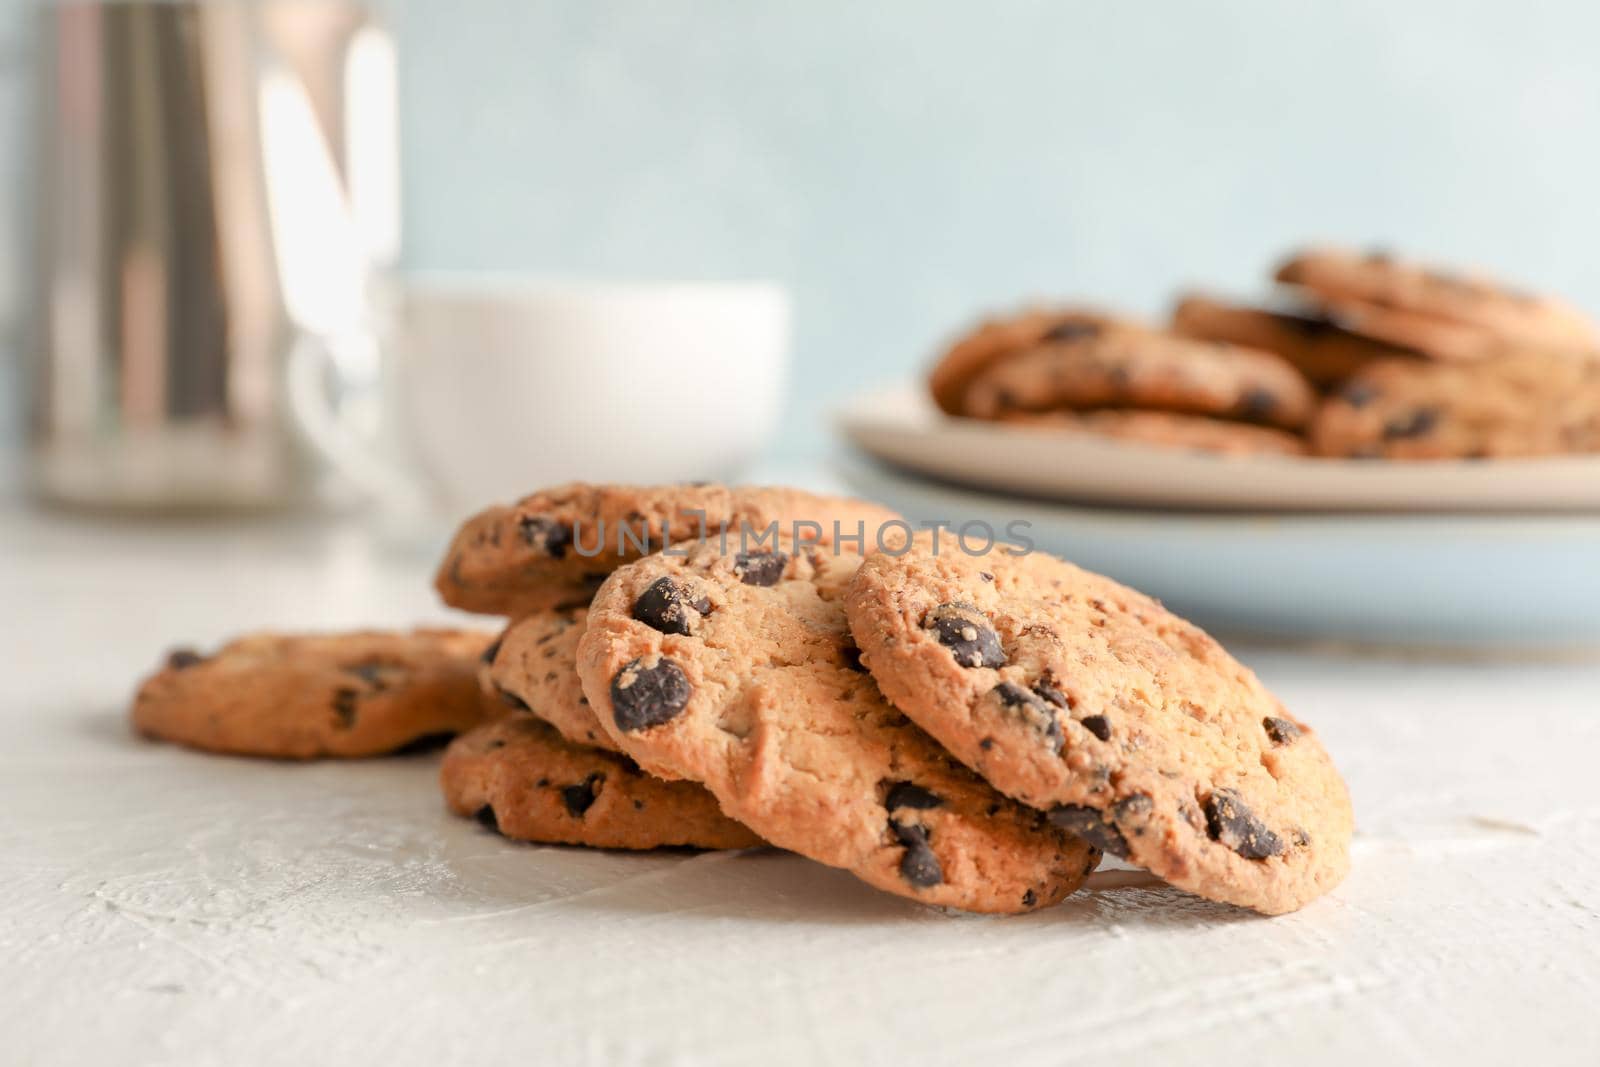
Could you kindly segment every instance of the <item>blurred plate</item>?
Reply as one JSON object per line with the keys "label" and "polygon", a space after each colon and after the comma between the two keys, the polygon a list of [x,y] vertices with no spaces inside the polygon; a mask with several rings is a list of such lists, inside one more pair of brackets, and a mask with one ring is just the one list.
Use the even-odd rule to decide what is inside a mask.
{"label": "blurred plate", "polygon": [[982,520],[1001,532],[1014,520],[1030,523],[1025,533],[1037,546],[1159,597],[1181,614],[1215,630],[1298,638],[1326,638],[1383,644],[1468,646],[1523,649],[1600,646],[1600,516],[1226,514],[1078,507],[952,488],[905,475],[862,460],[850,460],[839,471],[853,491],[895,507],[912,520],[954,524]]}
{"label": "blurred plate", "polygon": [[1358,461],[1276,456],[1225,457],[1066,432],[1058,434],[942,415],[917,383],[861,395],[840,413],[840,426],[853,444],[882,460],[908,470],[970,486],[1065,501],[1276,511],[1347,510],[1600,511],[1600,455],[1475,461]]}

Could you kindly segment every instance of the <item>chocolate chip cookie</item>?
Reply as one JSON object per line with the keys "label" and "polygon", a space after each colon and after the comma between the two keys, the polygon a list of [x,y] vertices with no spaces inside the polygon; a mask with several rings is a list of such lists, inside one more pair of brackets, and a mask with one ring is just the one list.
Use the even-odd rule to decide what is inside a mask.
{"label": "chocolate chip cookie", "polygon": [[1049,342],[1012,355],[976,374],[965,392],[964,410],[975,417],[996,418],[1011,413],[1069,409],[1134,408],[1213,416],[1294,429],[1305,424],[1315,406],[1315,394],[1303,376],[1280,356],[1254,349],[1151,332],[1112,331]]}
{"label": "chocolate chip cookie", "polygon": [[1089,434],[1131,443],[1227,456],[1268,455],[1303,455],[1307,446],[1300,436],[1279,429],[1199,416],[1156,411],[1103,409],[1085,412],[1018,413],[1002,417],[1002,421],[1031,431]]}
{"label": "chocolate chip cookie", "polygon": [[846,612],[868,668],[894,703],[1003,793],[1050,814],[1051,822],[1196,894],[1273,914],[1294,910],[1335,886],[1346,873],[1353,818],[1346,788],[1317,737],[1207,634],[1163,609],[1156,601],[1043,553],[967,555],[953,537],[923,534],[904,556],[877,555],[864,562],[845,597]]}
{"label": "chocolate chip cookie", "polygon": [[1348,329],[1445,359],[1475,359],[1513,348],[1534,348],[1561,351],[1592,351],[1600,349],[1600,327],[1589,317],[1559,299],[1519,291],[1493,279],[1462,274],[1407,261],[1382,252],[1364,254],[1327,247],[1300,252],[1283,263],[1274,274],[1279,282],[1302,286],[1336,311]]}
{"label": "chocolate chip cookie", "polygon": [[1272,306],[1244,306],[1191,294],[1178,303],[1173,314],[1173,328],[1178,333],[1203,340],[1225,342],[1276,353],[1300,370],[1315,385],[1325,388],[1335,386],[1360,369],[1377,359],[1416,357],[1421,353],[1360,335],[1347,327],[1331,308],[1310,301],[1285,299]]}
{"label": "chocolate chip cookie", "polygon": [[1468,363],[1448,364],[1390,360],[1373,364],[1350,379],[1341,390],[1324,402],[1309,430],[1314,449],[1322,456],[1428,460],[1527,456],[1600,451],[1600,358],[1523,351]]}
{"label": "chocolate chip cookie", "polygon": [[739,849],[763,844],[756,835],[721,812],[711,794],[693,783],[664,781],[647,775],[627,757],[571,744],[548,725],[530,716],[515,716],[482,726],[454,740],[446,751],[439,778],[449,809],[515,840],[633,850],[680,846],[708,849]]}
{"label": "chocolate chip cookie", "polygon": [[485,655],[484,673],[490,692],[514,710],[531,713],[556,728],[568,740],[577,744],[617,751],[617,747],[601,725],[582,689],[576,668],[577,645],[586,627],[588,604],[537,612],[513,622]]}
{"label": "chocolate chip cookie", "polygon": [[930,390],[938,406],[948,414],[966,414],[963,398],[975,375],[1012,354],[1044,343],[1108,331],[1141,328],[1130,320],[1117,318],[1098,310],[1083,308],[1035,308],[1010,316],[983,321],[955,342],[933,367],[929,377]]}
{"label": "chocolate chip cookie", "polygon": [[462,610],[513,617],[558,606],[586,603],[601,580],[619,565],[681,541],[746,529],[759,532],[775,525],[777,532],[827,543],[863,534],[869,547],[879,526],[898,516],[872,503],[775,487],[731,487],[720,485],[634,486],[573,483],[540,491],[510,506],[494,506],[469,519],[456,535],[437,573],[435,586],[445,603]]}
{"label": "chocolate chip cookie", "polygon": [[494,712],[482,697],[477,676],[480,657],[493,635],[470,631],[421,629],[409,632],[358,632],[322,635],[257,634],[236,639],[208,656],[187,649],[171,652],[164,666],[139,687],[131,712],[133,727],[145,736],[215,752],[292,759],[375,756],[438,739],[473,727]]}
{"label": "chocolate chip cookie", "polygon": [[697,545],[684,557],[656,555],[619,569],[597,593],[579,649],[579,672],[590,701],[618,745],[651,772],[701,782],[717,796],[723,810],[774,844],[851,872],[875,887],[924,903],[982,912],[1021,912],[1055,903],[1077,886],[1098,861],[1098,851],[987,786],[887,703],[860,665],[846,626],[841,596],[860,558],[824,550],[798,551],[786,540],[771,552]]}

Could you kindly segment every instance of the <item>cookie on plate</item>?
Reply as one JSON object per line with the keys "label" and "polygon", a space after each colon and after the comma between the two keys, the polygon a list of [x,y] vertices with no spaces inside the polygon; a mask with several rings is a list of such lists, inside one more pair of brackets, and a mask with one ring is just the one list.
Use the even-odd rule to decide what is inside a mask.
{"label": "cookie on plate", "polygon": [[921,535],[901,557],[884,554],[866,560],[846,593],[845,607],[868,668],[894,703],[1003,793],[1049,813],[1052,822],[1180,887],[1206,897],[1274,914],[1293,910],[1334,887],[1346,873],[1353,817],[1345,785],[1316,736],[1210,637],[1148,597],[1042,553],[969,555],[949,536]]}
{"label": "cookie on plate", "polygon": [[139,687],[131,713],[133,726],[143,735],[213,752],[292,759],[373,756],[444,738],[475,726],[494,712],[483,699],[477,676],[480,657],[492,640],[492,634],[457,630],[421,629],[409,632],[370,631],[320,635],[255,634],[233,640],[209,656],[185,649],[170,653],[165,665]]}
{"label": "cookie on plate", "polygon": [[622,563],[660,550],[666,545],[743,528],[758,532],[775,525],[778,532],[831,544],[836,535],[851,537],[863,531],[870,546],[880,525],[898,517],[888,509],[860,500],[819,495],[782,487],[731,487],[720,485],[633,486],[572,483],[537,492],[510,506],[494,506],[470,518],[455,535],[434,582],[445,603],[465,611],[514,617],[554,607],[586,603],[604,577]]}
{"label": "cookie on plate", "polygon": [[1575,351],[1600,350],[1600,327],[1581,311],[1555,298],[1522,292],[1490,278],[1461,274],[1404,260],[1382,252],[1363,254],[1341,248],[1303,250],[1285,261],[1274,274],[1279,282],[1302,286],[1336,311],[1347,327],[1363,334],[1447,359],[1474,359],[1512,347]]}
{"label": "cookie on plate", "polygon": [[1042,344],[1105,331],[1143,329],[1138,324],[1094,309],[1066,307],[1062,308],[1034,308],[1009,316],[985,320],[953,343],[932,369],[929,376],[929,389],[938,406],[949,415],[967,414],[964,404],[967,388],[977,374],[1013,354]]}
{"label": "cookie on plate", "polygon": [[1323,388],[1333,387],[1361,368],[1378,359],[1421,355],[1403,347],[1362,336],[1347,328],[1329,308],[1305,300],[1287,300],[1273,306],[1244,306],[1191,294],[1178,302],[1173,314],[1173,328],[1178,333],[1203,340],[1226,342],[1276,353],[1300,370],[1313,384]]}
{"label": "cookie on plate", "polygon": [[774,844],[851,872],[873,886],[927,904],[994,913],[1023,912],[1057,902],[1081,883],[1100,858],[1093,848],[989,787],[887,703],[858,662],[841,606],[842,589],[861,558],[824,549],[797,552],[787,540],[769,552],[699,545],[684,558],[656,555],[617,570],[597,594],[579,650],[579,671],[590,701],[618,745],[651,772],[701,782],[717,796],[723,810]]}
{"label": "cookie on plate", "polygon": [[1315,406],[1315,394],[1303,376],[1279,355],[1238,346],[1151,332],[1110,331],[1047,343],[1015,354],[975,375],[965,393],[964,410],[976,417],[997,418],[1011,413],[1110,407],[1148,409],[1212,416],[1294,429],[1304,424]]}
{"label": "cookie on plate", "polygon": [[1003,422],[1034,431],[1088,434],[1136,444],[1227,456],[1266,455],[1303,455],[1306,451],[1305,440],[1298,435],[1274,428],[1193,415],[1156,411],[1103,409],[1085,412],[1020,413],[1003,416]]}
{"label": "cookie on plate", "polygon": [[1538,352],[1526,352],[1459,364],[1382,361],[1363,370],[1323,403],[1309,430],[1314,450],[1325,456],[1427,460],[1524,456],[1600,452],[1600,359]]}
{"label": "cookie on plate", "polygon": [[664,781],[647,775],[627,757],[571,744],[545,723],[531,716],[516,716],[486,724],[454,740],[446,751],[439,778],[449,808],[515,840],[605,848],[642,850],[663,847],[735,849],[762,845],[759,837],[722,813],[711,794],[693,783]]}
{"label": "cookie on plate", "polygon": [[577,645],[585,630],[588,604],[536,612],[510,624],[485,656],[484,672],[489,690],[515,710],[528,712],[555,727],[567,740],[582,745],[617,751],[617,745],[604,730],[584,694],[576,667]]}

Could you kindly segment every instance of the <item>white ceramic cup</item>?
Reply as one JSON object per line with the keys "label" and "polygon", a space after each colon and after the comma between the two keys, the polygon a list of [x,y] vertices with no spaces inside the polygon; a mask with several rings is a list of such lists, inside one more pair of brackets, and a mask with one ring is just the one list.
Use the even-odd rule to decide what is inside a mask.
{"label": "white ceramic cup", "polygon": [[[777,428],[786,377],[790,321],[789,302],[781,287],[764,282],[586,283],[468,275],[425,275],[408,278],[400,292],[395,329],[385,357],[382,430],[365,439],[321,404],[296,403],[309,436],[334,464],[376,495],[394,502],[408,492],[431,508],[475,507],[567,480],[651,482],[727,478],[756,457]],[[415,473],[401,474],[372,437],[402,446]],[[328,345],[300,346],[317,350],[321,375],[330,361]]]}

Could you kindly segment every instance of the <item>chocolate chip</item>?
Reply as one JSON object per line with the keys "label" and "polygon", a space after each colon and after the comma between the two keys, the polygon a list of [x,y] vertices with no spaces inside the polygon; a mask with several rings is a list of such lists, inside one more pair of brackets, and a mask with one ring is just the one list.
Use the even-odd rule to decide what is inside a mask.
{"label": "chocolate chip", "polygon": [[683,711],[692,694],[692,687],[681,668],[670,660],[661,659],[654,666],[646,667],[642,659],[636,659],[625,665],[614,677],[610,689],[615,724],[625,732],[637,732],[670,721]]}
{"label": "chocolate chip", "polygon": [[951,650],[957,663],[968,668],[986,667],[997,668],[1006,662],[997,633],[974,605],[963,603],[946,603],[937,607],[931,615],[931,625],[941,643]]}
{"label": "chocolate chip", "polygon": [[1364,382],[1350,382],[1338,391],[1338,397],[1354,408],[1362,408],[1378,397],[1379,391],[1376,387]]}
{"label": "chocolate chip", "polygon": [[943,803],[943,799],[931,791],[908,781],[892,783],[886,795],[885,808],[891,812],[899,808],[908,808],[918,810],[925,810],[940,807]]}
{"label": "chocolate chip", "polygon": [[1075,705],[1073,699],[1056,686],[1054,675],[1047,670],[1032,686],[1033,692],[1057,708],[1069,709]]}
{"label": "chocolate chip", "polygon": [[1243,418],[1250,421],[1263,421],[1269,418],[1278,406],[1278,397],[1269,390],[1257,387],[1247,390],[1241,397],[1237,406],[1238,413]]}
{"label": "chocolate chip", "polygon": [[205,658],[195,650],[188,648],[181,648],[171,651],[168,655],[166,661],[166,668],[173,670],[183,670],[202,663]]}
{"label": "chocolate chip", "polygon": [[354,689],[341,687],[335,690],[333,698],[333,710],[337,718],[339,728],[348,729],[354,726],[357,718],[357,704],[360,694]]}
{"label": "chocolate chip", "polygon": [[1202,818],[1192,804],[1180,799],[1176,803],[1178,813],[1190,826],[1198,832],[1202,830]]}
{"label": "chocolate chip", "polygon": [[1058,805],[1049,812],[1049,819],[1052,824],[1072,834],[1091,846],[1116,856],[1126,858],[1129,854],[1126,840],[1118,829],[1105,820],[1100,811],[1090,807],[1079,805]]}
{"label": "chocolate chip", "polygon": [[916,825],[905,825],[891,820],[888,825],[898,841],[905,849],[899,868],[901,876],[911,885],[921,888],[936,886],[943,881],[942,869],[936,856],[929,845],[928,831],[923,827]]}
{"label": "chocolate chip", "polygon": [[498,833],[499,829],[496,815],[491,805],[486,804],[479,808],[473,815],[477,822],[490,831]]}
{"label": "chocolate chip", "polygon": [[517,694],[502,686],[496,685],[495,687],[497,694],[503,703],[517,711],[528,712],[532,710],[529,704]]}
{"label": "chocolate chip", "polygon": [[1217,789],[1203,803],[1208,836],[1246,859],[1261,860],[1284,852],[1284,842],[1260,820],[1243,802],[1237,793],[1230,789]]}
{"label": "chocolate chip", "polygon": [[498,655],[503,643],[503,636],[497,638],[486,648],[481,657],[481,662],[487,665],[492,665]]}
{"label": "chocolate chip", "polygon": [[1341,325],[1328,312],[1318,309],[1303,309],[1303,310],[1271,312],[1269,317],[1277,323],[1303,336],[1314,337],[1342,330]]}
{"label": "chocolate chip", "polygon": [[711,608],[709,600],[703,596],[696,598],[688,586],[665,576],[658,579],[643,591],[635,601],[632,610],[632,617],[663,633],[685,635],[691,634],[693,619],[709,614]]}
{"label": "chocolate chip", "polygon": [[1021,902],[1023,907],[1033,907],[1037,902],[1037,895],[1032,889],[1025,891]]}
{"label": "chocolate chip", "polygon": [[1060,753],[1065,740],[1056,709],[1065,706],[1065,698],[1051,687],[1047,687],[1052,694],[1062,699],[1058,702],[1014,683],[1007,681],[1001,683],[992,691],[1003,707],[1016,713],[1030,726],[1044,737],[1052,752]]}
{"label": "chocolate chip", "polygon": [[758,587],[769,587],[778,583],[783,577],[789,558],[787,554],[781,552],[759,553],[740,552],[735,556],[733,570],[740,578],[743,584]]}
{"label": "chocolate chip", "polygon": [[994,582],[994,576],[991,572],[979,571],[979,577],[986,582]]}
{"label": "chocolate chip", "polygon": [[1101,741],[1110,741],[1111,729],[1108,719],[1102,715],[1087,716],[1080,721],[1082,726],[1088,730]]}
{"label": "chocolate chip", "polygon": [[1295,723],[1286,719],[1266,716],[1263,720],[1263,726],[1270,739],[1277,744],[1287,744],[1299,738],[1302,734],[1301,728]]}
{"label": "chocolate chip", "polygon": [[1438,411],[1431,408],[1419,408],[1406,415],[1399,416],[1386,423],[1383,429],[1384,440],[1407,439],[1425,435],[1437,425],[1439,417]]}
{"label": "chocolate chip", "polygon": [[1035,694],[1019,685],[1008,681],[1003,681],[992,691],[1005,707],[1020,707],[1029,705],[1035,701]]}
{"label": "chocolate chip", "polygon": [[402,669],[397,667],[376,662],[368,662],[344,668],[344,673],[353,675],[361,679],[375,690],[382,690],[386,688],[389,675]]}
{"label": "chocolate chip", "polygon": [[571,528],[551,519],[537,516],[526,516],[517,521],[519,532],[524,542],[530,547],[542,552],[552,558],[561,559],[565,557],[567,547],[571,545],[574,533]]}
{"label": "chocolate chip", "polygon": [[1154,808],[1153,798],[1147,794],[1139,793],[1134,793],[1117,802],[1112,809],[1112,818],[1120,824],[1130,819],[1136,819],[1148,815]]}
{"label": "chocolate chip", "polygon": [[449,732],[435,732],[421,735],[393,750],[393,755],[400,756],[419,754],[431,752],[443,747],[455,736]]}
{"label": "chocolate chip", "polygon": [[604,775],[598,772],[590,774],[580,783],[561,788],[562,799],[569,814],[575,818],[582,818],[595,801],[604,781]]}
{"label": "chocolate chip", "polygon": [[1101,333],[1101,327],[1096,323],[1080,321],[1067,321],[1055,325],[1044,334],[1042,340],[1050,342],[1059,342],[1079,340],[1095,337]]}

